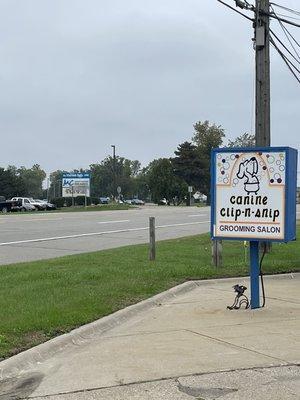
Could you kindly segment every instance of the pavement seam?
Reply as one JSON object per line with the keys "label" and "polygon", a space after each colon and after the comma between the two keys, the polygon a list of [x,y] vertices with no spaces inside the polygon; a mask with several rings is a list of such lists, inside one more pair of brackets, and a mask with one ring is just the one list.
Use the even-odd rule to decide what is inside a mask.
{"label": "pavement seam", "polygon": [[[185,282],[172,288],[133,305],[127,307],[109,315],[75,329],[66,334],[58,336],[50,340],[1,362],[0,363],[0,379],[8,378],[19,374],[30,368],[38,363],[41,363],[68,347],[77,346],[95,337],[100,336],[136,316],[150,309],[161,305],[162,302],[171,301],[179,295],[182,295],[200,287],[215,284],[219,282],[224,282],[224,278],[220,279],[189,281]],[[275,275],[277,279],[282,277],[286,279],[287,274]],[[228,285],[238,278],[227,278]],[[300,273],[293,275],[300,279]],[[286,363],[286,361],[276,359],[279,361]],[[268,276],[268,278],[274,278],[274,276]],[[190,331],[195,334],[200,333]],[[244,350],[252,351],[245,348]],[[232,345],[224,341],[228,345]]]}
{"label": "pavement seam", "polygon": [[[176,381],[181,378],[195,377],[204,376],[223,373],[228,373],[246,371],[259,371],[267,369],[273,369],[282,367],[286,368],[291,367],[300,367],[300,363],[291,363],[284,365],[279,364],[277,365],[272,365],[253,367],[241,368],[231,369],[227,369],[215,371],[211,371],[198,373],[193,373],[181,375],[170,376],[168,377],[136,381],[127,383],[119,384],[108,386],[102,386],[65,392],[61,392],[44,395],[31,396],[25,399],[33,399],[47,398],[55,396],[61,396],[79,393],[90,392],[100,390],[110,389],[123,387],[127,387],[135,385],[151,383],[159,382],[172,381]],[[25,400],[24,398],[19,400]]]}
{"label": "pavement seam", "polygon": [[273,359],[282,363],[284,363],[284,366],[289,363],[285,360],[283,360],[279,358],[267,355],[256,350],[249,349],[249,348],[237,345],[218,338],[217,338],[204,334],[188,329],[183,329],[186,331],[205,338],[224,344],[241,350],[245,350],[259,355],[262,356]]}
{"label": "pavement seam", "polygon": [[136,316],[150,309],[161,305],[162,302],[171,300],[175,298],[179,295],[187,293],[197,288],[195,281],[188,281],[164,291],[140,302],[119,310],[114,313],[82,326],[73,330],[66,334],[61,335],[3,361],[0,364],[0,379],[9,378],[23,372],[37,363],[41,363],[68,347],[75,346],[102,335],[106,332],[118,326]]}

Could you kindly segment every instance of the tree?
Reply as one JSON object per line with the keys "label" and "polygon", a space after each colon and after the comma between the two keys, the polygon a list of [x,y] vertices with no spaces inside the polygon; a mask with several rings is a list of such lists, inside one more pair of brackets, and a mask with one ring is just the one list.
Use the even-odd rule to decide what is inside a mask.
{"label": "tree", "polygon": [[46,174],[44,170],[42,170],[38,164],[33,164],[32,168],[28,169],[24,167],[23,166],[18,169],[17,172],[19,176],[23,181],[25,185],[26,191],[26,195],[29,197],[34,197],[38,198],[42,195],[43,191],[42,185],[45,178],[46,178]]}
{"label": "tree", "polygon": [[62,181],[63,173],[66,171],[59,170],[55,170],[57,171],[53,171],[50,175],[50,185],[48,195],[49,198],[52,199],[57,198],[62,196]]}
{"label": "tree", "polygon": [[8,166],[6,170],[4,168],[0,168],[0,195],[5,197],[7,199],[17,196],[26,196],[26,189],[25,184],[22,178],[18,175],[16,166]]}
{"label": "tree", "polygon": [[151,194],[152,201],[157,202],[164,198],[170,201],[176,197],[179,201],[187,192],[187,185],[182,179],[175,175],[172,163],[171,163],[170,159],[165,158],[161,158],[153,161],[148,165],[146,173],[149,187]]}
{"label": "tree", "polygon": [[120,186],[122,190],[122,194],[125,196],[133,196],[135,187],[134,179],[140,169],[140,162],[136,160],[132,161],[118,156],[115,159],[110,156],[103,160],[100,164],[93,164],[90,166],[91,172],[91,183],[92,195],[96,197],[105,196],[116,196],[116,187]]}
{"label": "tree", "polygon": [[207,120],[203,122],[200,121],[194,124],[194,128],[195,132],[192,141],[196,145],[199,157],[203,164],[203,174],[199,187],[200,191],[206,195],[208,204],[210,203],[210,168],[211,150],[221,146],[223,142],[223,138],[225,137],[224,130],[220,125],[218,126],[215,124],[210,124]]}
{"label": "tree", "polygon": [[193,186],[196,190],[200,189],[201,184],[204,174],[205,164],[200,157],[196,146],[186,141],[178,146],[177,150],[174,152],[176,157],[171,159],[174,171],[176,175],[184,180],[188,185]]}
{"label": "tree", "polygon": [[255,145],[255,135],[244,133],[232,141],[229,139],[227,147],[231,148],[238,147],[254,147]]}

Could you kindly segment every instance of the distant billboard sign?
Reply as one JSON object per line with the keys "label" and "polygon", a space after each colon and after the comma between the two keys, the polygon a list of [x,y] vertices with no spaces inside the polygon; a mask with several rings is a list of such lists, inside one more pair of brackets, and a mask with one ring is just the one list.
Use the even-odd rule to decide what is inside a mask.
{"label": "distant billboard sign", "polygon": [[85,196],[90,197],[90,173],[65,173],[63,174],[62,185],[62,196],[65,197],[72,197]]}

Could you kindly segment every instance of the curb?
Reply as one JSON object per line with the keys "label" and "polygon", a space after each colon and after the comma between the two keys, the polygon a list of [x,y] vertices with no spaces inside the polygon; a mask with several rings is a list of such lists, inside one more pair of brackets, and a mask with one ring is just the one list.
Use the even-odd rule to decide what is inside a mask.
{"label": "curb", "polygon": [[[123,323],[129,320],[133,317],[156,306],[160,306],[162,302],[168,301],[202,286],[213,285],[226,280],[231,290],[231,285],[238,282],[250,280],[248,276],[244,277],[223,278],[191,281],[188,281],[140,302],[136,304],[129,306],[114,313],[75,329],[67,333],[54,338],[48,341],[16,355],[6,360],[0,362],[0,380],[17,376],[29,369],[34,368],[37,363],[40,364],[52,356],[67,348],[77,347],[96,336],[98,336]],[[266,275],[265,278],[269,280],[278,279],[300,279],[300,273],[288,273],[290,274]]]}
{"label": "curb", "polygon": [[42,363],[53,355],[68,347],[77,346],[92,338],[97,335],[100,335],[121,324],[129,320],[140,313],[148,310],[153,307],[158,306],[163,302],[175,298],[179,295],[184,294],[195,289],[199,286],[195,281],[188,281],[140,302],[136,304],[129,306],[114,313],[75,329],[70,332],[54,338],[48,341],[16,355],[4,361],[0,362],[0,380],[10,378],[18,375],[31,368],[36,363]]}

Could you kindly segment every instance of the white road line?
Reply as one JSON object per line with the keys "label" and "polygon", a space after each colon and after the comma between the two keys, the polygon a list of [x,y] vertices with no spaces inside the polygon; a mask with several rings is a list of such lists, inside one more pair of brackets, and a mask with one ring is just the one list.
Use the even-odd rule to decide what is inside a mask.
{"label": "white road line", "polygon": [[[23,219],[19,221],[23,222],[27,222],[42,221],[56,221],[64,219],[62,218],[54,218],[56,219],[50,218],[34,218],[30,219]],[[5,219],[4,221],[0,221],[0,223],[7,221],[12,221],[14,224],[16,220],[13,220],[9,218]]]}
{"label": "white road line", "polygon": [[116,221],[106,221],[96,222],[99,224],[108,224],[119,223],[130,222],[130,220],[120,220]]}
{"label": "white road line", "polygon": [[[9,242],[4,242],[0,243],[0,246],[31,243],[44,242],[48,241],[68,239],[75,238],[95,236],[98,236],[108,234],[123,233],[137,231],[147,230],[150,228],[148,227],[144,227],[140,228],[131,228],[119,230],[106,231],[102,232],[88,233],[71,235],[52,237],[25,240]],[[156,228],[164,228],[180,226],[196,225],[197,224],[209,223],[211,221],[200,221],[202,222],[185,223],[175,224],[156,226]]]}
{"label": "white road line", "polygon": [[36,218],[32,219],[22,220],[22,222],[28,222],[43,221],[56,221],[64,219],[62,218],[54,218],[56,219],[48,218]]}
{"label": "white road line", "polygon": [[188,217],[195,217],[204,216],[204,214],[191,214],[193,215],[188,215]]}

